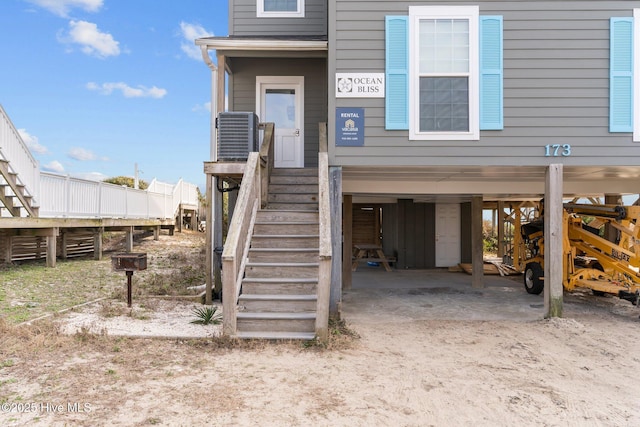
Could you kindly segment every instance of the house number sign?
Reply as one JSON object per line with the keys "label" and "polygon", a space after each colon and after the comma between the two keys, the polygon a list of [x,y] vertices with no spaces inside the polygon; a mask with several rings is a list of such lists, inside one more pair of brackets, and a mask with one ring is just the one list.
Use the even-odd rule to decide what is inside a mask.
{"label": "house number sign", "polygon": [[545,147],[545,157],[566,157],[571,155],[571,144],[546,144]]}

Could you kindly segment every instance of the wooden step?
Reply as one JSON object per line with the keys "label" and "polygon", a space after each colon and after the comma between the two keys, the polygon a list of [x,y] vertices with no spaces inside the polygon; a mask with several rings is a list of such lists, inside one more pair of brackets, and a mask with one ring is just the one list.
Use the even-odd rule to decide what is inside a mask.
{"label": "wooden step", "polygon": [[319,226],[318,222],[290,222],[286,221],[274,222],[267,222],[257,221],[254,225],[254,234],[263,235],[301,235],[319,234]]}
{"label": "wooden step", "polygon": [[297,176],[318,176],[318,167],[306,167],[304,168],[273,168],[271,172],[271,176],[292,176],[290,175]]}
{"label": "wooden step", "polygon": [[253,312],[238,312],[237,317],[237,330],[240,332],[267,332],[271,333],[276,332],[306,332],[308,333],[315,332],[315,324],[316,314],[312,312],[290,313],[292,312],[265,313]]}
{"label": "wooden step", "polygon": [[257,235],[253,234],[251,241],[251,248],[314,248],[318,247],[319,238],[319,234],[307,235]]}
{"label": "wooden step", "polygon": [[250,294],[267,294],[272,295],[276,294],[287,295],[294,295],[315,294],[317,291],[318,280],[316,276],[315,278],[244,278],[242,282],[242,292]]}
{"label": "wooden step", "polygon": [[267,209],[265,210],[258,210],[256,218],[256,222],[282,222],[280,221],[289,222],[319,222],[319,215],[317,211],[315,212],[307,210],[287,210]]}
{"label": "wooden step", "polygon": [[288,176],[287,175],[275,176],[271,175],[269,180],[271,185],[290,185],[294,184],[307,185],[311,185],[318,186],[318,176],[296,176],[292,175]]}
{"label": "wooden step", "polygon": [[238,303],[240,311],[253,312],[314,312],[316,309],[317,298],[315,294],[311,295],[307,294],[248,294],[244,293],[239,296]]}
{"label": "wooden step", "polygon": [[304,340],[309,341],[315,339],[315,333],[309,332],[269,332],[247,331],[240,331],[242,332],[237,332],[236,337],[242,339],[256,339],[279,340]]}
{"label": "wooden step", "polygon": [[260,263],[250,262],[246,264],[245,273],[245,278],[317,278],[319,266],[318,262],[308,263],[284,263],[280,262],[276,263]]}
{"label": "wooden step", "polygon": [[286,194],[274,193],[276,194],[270,193],[268,196],[268,204],[275,203],[318,203],[318,191],[310,193],[284,193]]}
{"label": "wooden step", "polygon": [[300,184],[297,183],[293,184],[280,184],[276,185],[271,183],[268,190],[269,194],[276,194],[299,193],[313,193],[317,194],[319,189],[318,184]]}
{"label": "wooden step", "polygon": [[267,205],[267,209],[284,210],[302,210],[313,211],[318,212],[318,203],[278,203],[272,202]]}
{"label": "wooden step", "polygon": [[248,258],[249,262],[275,262],[279,261],[286,262],[317,262],[319,254],[319,248],[251,248],[249,251]]}

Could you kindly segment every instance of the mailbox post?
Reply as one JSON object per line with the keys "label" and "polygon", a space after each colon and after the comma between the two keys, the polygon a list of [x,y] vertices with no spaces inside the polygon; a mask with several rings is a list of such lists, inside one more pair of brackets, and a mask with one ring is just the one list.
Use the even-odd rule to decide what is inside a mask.
{"label": "mailbox post", "polygon": [[120,253],[112,256],[112,269],[115,271],[125,271],[127,278],[127,301],[128,307],[132,307],[132,280],[133,272],[136,271],[146,270],[147,266],[147,253]]}

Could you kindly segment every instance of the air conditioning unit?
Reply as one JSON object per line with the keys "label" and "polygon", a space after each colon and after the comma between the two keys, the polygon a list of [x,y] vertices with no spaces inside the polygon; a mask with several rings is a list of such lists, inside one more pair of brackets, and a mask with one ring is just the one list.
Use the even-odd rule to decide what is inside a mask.
{"label": "air conditioning unit", "polygon": [[259,151],[259,124],[257,115],[252,112],[219,112],[216,123],[217,131],[217,155],[218,161],[246,161],[250,152]]}

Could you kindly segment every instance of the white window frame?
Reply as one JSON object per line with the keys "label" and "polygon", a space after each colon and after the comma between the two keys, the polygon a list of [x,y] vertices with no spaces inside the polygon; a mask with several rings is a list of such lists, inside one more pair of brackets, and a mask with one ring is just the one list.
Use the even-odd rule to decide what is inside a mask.
{"label": "white window frame", "polygon": [[634,87],[633,94],[633,142],[640,142],[640,8],[634,8],[633,13],[634,22],[633,29],[633,44],[634,48],[633,57],[633,83]]}
{"label": "white window frame", "polygon": [[270,17],[275,18],[303,18],[305,15],[305,0],[297,0],[297,11],[293,12],[283,11],[264,11],[264,4],[265,0],[257,0],[257,17],[261,17],[266,18]]}
{"label": "white window frame", "polygon": [[[480,133],[479,126],[479,6],[409,6],[409,54],[410,58],[409,67],[409,140],[479,140]],[[468,75],[469,105],[469,132],[420,132],[419,77],[419,22],[424,19],[467,19],[469,23],[469,71]],[[451,74],[446,76],[455,76]]]}

